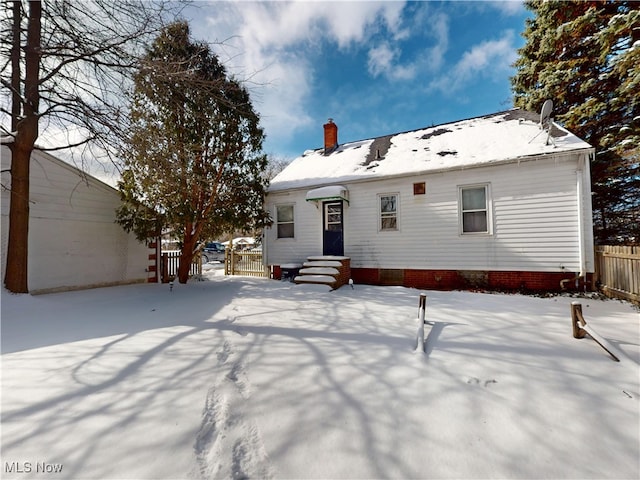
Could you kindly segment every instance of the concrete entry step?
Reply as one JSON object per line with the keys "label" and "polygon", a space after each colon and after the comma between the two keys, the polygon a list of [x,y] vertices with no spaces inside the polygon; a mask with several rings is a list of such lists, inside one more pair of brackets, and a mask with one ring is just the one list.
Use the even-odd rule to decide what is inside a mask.
{"label": "concrete entry step", "polygon": [[323,256],[310,256],[299,271],[295,273],[293,280],[295,284],[323,284],[329,286],[334,290],[349,282],[350,276],[350,258],[339,256]]}
{"label": "concrete entry step", "polygon": [[325,284],[330,285],[334,284],[336,280],[333,276],[327,275],[301,275],[294,278],[294,283],[308,283]]}
{"label": "concrete entry step", "polygon": [[307,257],[308,262],[309,261],[336,261],[341,262],[345,260],[349,260],[351,258],[349,257],[342,256],[326,255],[321,255],[319,256],[311,256]]}
{"label": "concrete entry step", "polygon": [[320,266],[314,266],[312,267],[306,267],[299,270],[299,275],[328,275],[332,276],[335,275],[339,275],[340,272],[337,268]]}
{"label": "concrete entry step", "polygon": [[338,261],[308,261],[303,263],[303,267],[331,267],[338,268],[342,266],[342,263]]}

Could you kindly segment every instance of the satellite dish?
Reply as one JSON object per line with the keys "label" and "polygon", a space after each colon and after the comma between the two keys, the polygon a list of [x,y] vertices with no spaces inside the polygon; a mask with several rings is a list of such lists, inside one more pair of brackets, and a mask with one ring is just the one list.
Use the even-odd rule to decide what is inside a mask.
{"label": "satellite dish", "polygon": [[553,107],[553,100],[547,99],[544,103],[541,110],[540,117],[540,123],[543,128],[547,126],[550,122],[550,118]]}
{"label": "satellite dish", "polygon": [[553,119],[551,118],[551,114],[553,107],[553,102],[551,99],[547,99],[544,103],[541,109],[540,116],[540,132],[533,138],[528,142],[530,143],[536,138],[543,132],[547,133],[546,145],[549,145],[550,141],[555,147],[555,141],[551,134],[552,126]]}

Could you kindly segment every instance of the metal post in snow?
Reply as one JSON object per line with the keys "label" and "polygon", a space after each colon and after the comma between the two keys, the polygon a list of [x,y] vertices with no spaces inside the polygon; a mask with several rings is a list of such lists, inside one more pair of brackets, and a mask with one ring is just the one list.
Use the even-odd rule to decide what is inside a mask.
{"label": "metal post in snow", "polygon": [[426,294],[422,293],[419,300],[418,323],[417,338],[415,351],[425,353],[424,336],[425,313],[426,311]]}

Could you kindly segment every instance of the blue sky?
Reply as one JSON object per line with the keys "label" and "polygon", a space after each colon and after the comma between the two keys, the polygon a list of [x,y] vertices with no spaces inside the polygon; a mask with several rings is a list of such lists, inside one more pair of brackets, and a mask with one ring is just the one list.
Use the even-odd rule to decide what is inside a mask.
{"label": "blue sky", "polygon": [[410,130],[500,111],[511,107],[510,77],[514,72],[511,66],[523,41],[521,36],[528,13],[520,1],[388,2],[357,1],[279,2],[218,2],[198,1],[184,12],[184,17],[190,21],[193,39],[214,43],[214,50],[232,73],[247,82],[256,110],[260,113],[267,138],[263,147],[267,153],[280,158],[293,159],[307,149],[322,147],[323,125],[331,116],[338,126],[340,143]]}

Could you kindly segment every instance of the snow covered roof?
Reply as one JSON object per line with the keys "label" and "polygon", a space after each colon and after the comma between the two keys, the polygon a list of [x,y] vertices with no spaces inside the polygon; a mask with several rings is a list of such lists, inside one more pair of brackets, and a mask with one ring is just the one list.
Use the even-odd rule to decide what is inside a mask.
{"label": "snow covered roof", "polygon": [[547,132],[541,130],[538,114],[517,109],[422,129],[370,139],[342,144],[327,154],[321,149],[307,151],[292,162],[272,180],[269,191],[276,191],[325,185],[390,176],[399,176],[450,170],[489,164],[520,160],[539,155],[591,149],[590,145],[557,124],[553,124],[549,141]]}
{"label": "snow covered roof", "polygon": [[[254,245],[255,243],[255,238],[251,237],[235,237],[237,238],[233,238],[233,244],[236,245]],[[229,240],[224,242],[219,242],[226,246],[229,244]]]}

